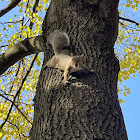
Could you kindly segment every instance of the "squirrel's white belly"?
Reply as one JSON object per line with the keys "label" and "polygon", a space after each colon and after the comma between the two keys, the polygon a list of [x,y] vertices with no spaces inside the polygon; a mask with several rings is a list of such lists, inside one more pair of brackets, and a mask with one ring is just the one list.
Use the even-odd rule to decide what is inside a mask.
{"label": "squirrel's white belly", "polygon": [[56,68],[60,69],[64,71],[66,67],[67,68],[70,67],[70,62],[71,64],[72,58],[70,56],[66,55],[60,55],[62,56],[58,55],[56,56],[58,60],[58,61],[55,67]]}

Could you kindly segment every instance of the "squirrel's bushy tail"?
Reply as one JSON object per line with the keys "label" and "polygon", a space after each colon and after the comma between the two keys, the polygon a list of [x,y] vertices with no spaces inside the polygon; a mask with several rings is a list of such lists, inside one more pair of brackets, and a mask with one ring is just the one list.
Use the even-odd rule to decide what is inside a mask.
{"label": "squirrel's bushy tail", "polygon": [[54,31],[50,34],[48,38],[48,42],[53,46],[54,54],[60,54],[61,53],[63,49],[67,49],[67,48],[70,44],[70,40],[68,34],[64,32],[57,30]]}

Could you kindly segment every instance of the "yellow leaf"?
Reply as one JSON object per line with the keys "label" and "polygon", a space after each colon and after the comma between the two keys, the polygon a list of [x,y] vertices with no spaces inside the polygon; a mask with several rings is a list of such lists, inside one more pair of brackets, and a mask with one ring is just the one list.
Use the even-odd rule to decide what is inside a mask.
{"label": "yellow leaf", "polygon": [[128,51],[127,47],[125,50],[124,48],[124,52],[127,52]]}
{"label": "yellow leaf", "polygon": [[5,27],[1,30],[5,31],[7,29]]}
{"label": "yellow leaf", "polygon": [[32,103],[31,102],[31,100],[28,100],[28,104]]}
{"label": "yellow leaf", "polygon": [[4,91],[5,88],[3,84],[1,87]]}
{"label": "yellow leaf", "polygon": [[120,98],[119,103],[123,103],[121,102],[125,103],[125,101],[121,99]]}
{"label": "yellow leaf", "polygon": [[28,110],[28,113],[33,113],[35,111],[31,110]]}
{"label": "yellow leaf", "polygon": [[127,96],[126,92],[124,92],[124,96]]}
{"label": "yellow leaf", "polygon": [[138,8],[135,8],[134,11],[138,11]]}
{"label": "yellow leaf", "polygon": [[132,4],[127,4],[126,7],[130,7],[131,5]]}
{"label": "yellow leaf", "polygon": [[3,109],[3,105],[1,103],[0,106],[0,110]]}
{"label": "yellow leaf", "polygon": [[0,131],[0,137],[3,135]]}
{"label": "yellow leaf", "polygon": [[134,10],[135,6],[134,5],[131,6]]}

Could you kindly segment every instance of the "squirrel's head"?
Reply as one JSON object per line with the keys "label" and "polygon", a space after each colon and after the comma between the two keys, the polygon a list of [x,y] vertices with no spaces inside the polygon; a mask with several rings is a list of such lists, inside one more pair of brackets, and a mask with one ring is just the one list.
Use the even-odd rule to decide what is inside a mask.
{"label": "squirrel's head", "polygon": [[81,64],[83,57],[84,59],[84,54],[83,54],[80,56],[73,56],[73,53],[71,53],[72,60],[71,65],[72,67],[76,68],[80,66],[80,62]]}

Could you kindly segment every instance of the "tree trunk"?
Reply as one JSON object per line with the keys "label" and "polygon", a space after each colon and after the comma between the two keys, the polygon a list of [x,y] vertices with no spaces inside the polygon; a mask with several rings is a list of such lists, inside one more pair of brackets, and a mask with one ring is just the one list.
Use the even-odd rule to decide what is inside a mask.
{"label": "tree trunk", "polygon": [[[52,0],[51,4],[44,20],[43,27],[44,35],[47,39],[47,34],[57,29],[62,30],[68,33],[71,41],[70,50],[76,55],[85,54],[84,64],[88,66],[89,69],[94,69],[96,73],[77,72],[69,76],[70,84],[66,85],[63,84],[63,72],[57,69],[49,68],[41,71],[40,77],[38,82],[36,95],[34,99],[34,116],[33,125],[30,134],[32,140],[104,140],[127,140],[127,135],[121,110],[118,100],[117,91],[117,83],[119,68],[119,62],[115,56],[113,47],[117,37],[118,27],[118,0],[56,0]],[[53,56],[52,48],[48,46],[46,50],[44,63]]]}

